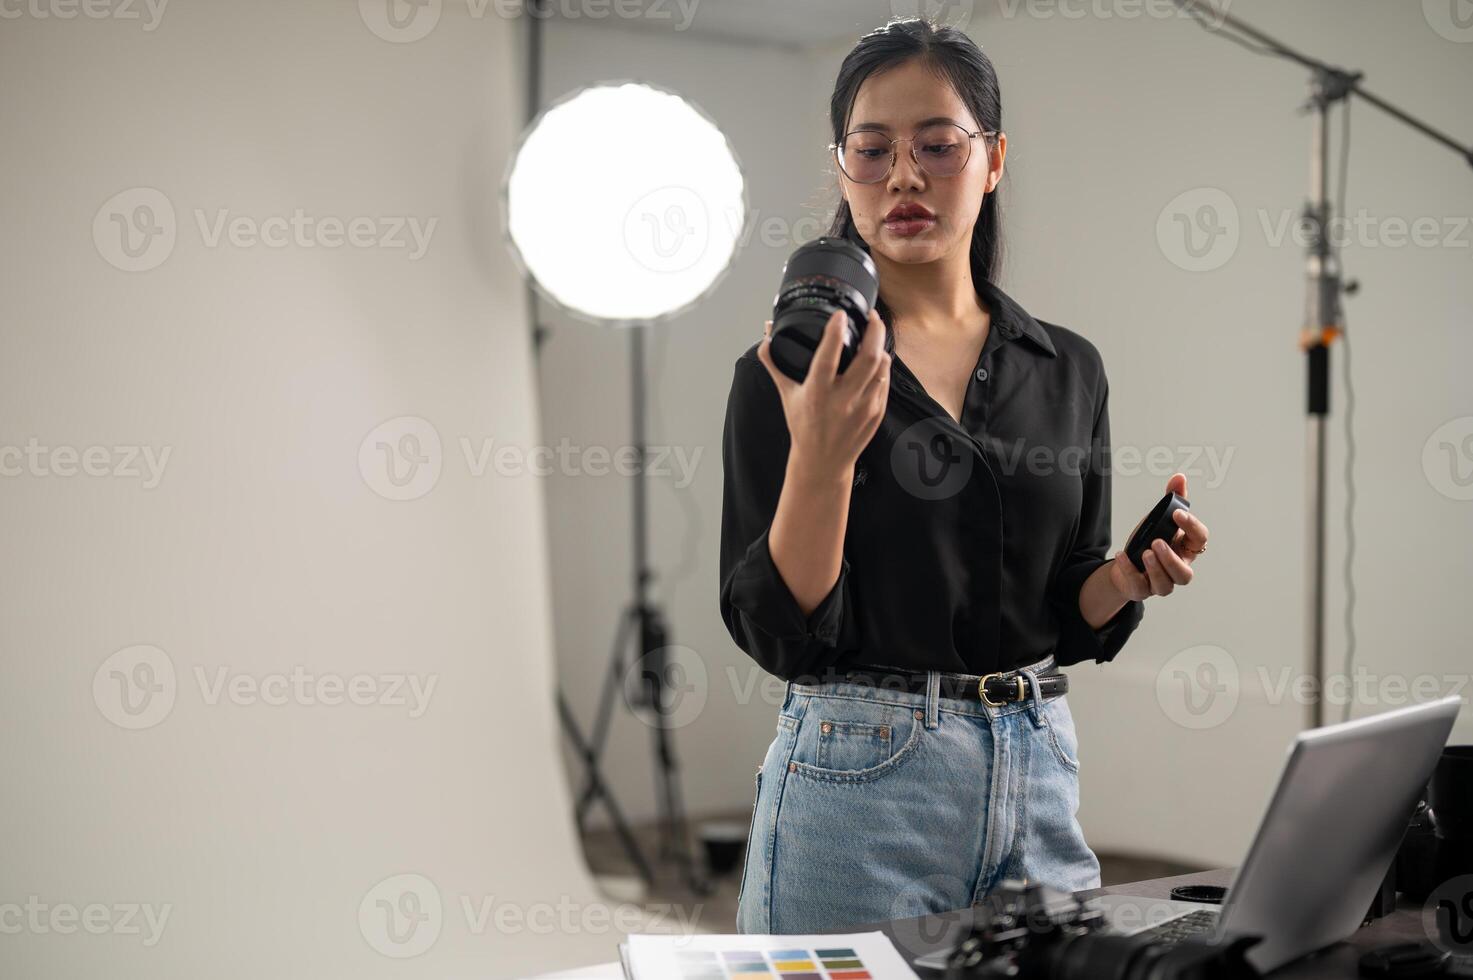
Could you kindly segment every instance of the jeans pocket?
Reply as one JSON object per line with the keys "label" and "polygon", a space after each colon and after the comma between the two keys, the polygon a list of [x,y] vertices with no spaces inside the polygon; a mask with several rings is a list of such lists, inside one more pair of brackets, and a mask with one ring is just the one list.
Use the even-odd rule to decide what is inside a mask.
{"label": "jeans pocket", "polygon": [[816,765],[820,768],[835,770],[857,770],[870,768],[883,762],[892,755],[892,728],[889,724],[868,722],[820,720]]}
{"label": "jeans pocket", "polygon": [[910,705],[865,700],[849,697],[811,696],[797,728],[795,748],[789,768],[792,773],[831,782],[863,783],[873,781],[897,769],[918,749],[924,725]]}
{"label": "jeans pocket", "polygon": [[1064,694],[1044,702],[1042,711],[1048,740],[1055,756],[1062,765],[1071,772],[1077,774],[1079,770],[1077,735],[1071,713]]}
{"label": "jeans pocket", "polygon": [[737,906],[740,907],[752,860],[761,852],[753,840],[753,835],[758,807],[760,803],[762,768],[758,766],[754,780],[754,800],[750,819],[746,850],[743,857],[743,868],[737,895]]}

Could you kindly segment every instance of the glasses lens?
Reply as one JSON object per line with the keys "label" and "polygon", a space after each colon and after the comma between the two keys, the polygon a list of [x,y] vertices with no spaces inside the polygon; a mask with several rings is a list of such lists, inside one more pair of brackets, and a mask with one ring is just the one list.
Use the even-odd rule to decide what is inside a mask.
{"label": "glasses lens", "polygon": [[971,139],[960,127],[948,124],[939,124],[924,128],[916,134],[913,145],[916,158],[926,172],[934,176],[952,176],[964,169],[969,157]]}
{"label": "glasses lens", "polygon": [[844,173],[852,180],[863,183],[873,182],[883,179],[889,171],[891,159],[891,144],[889,140],[877,132],[861,131],[847,135],[840,149],[839,160]]}

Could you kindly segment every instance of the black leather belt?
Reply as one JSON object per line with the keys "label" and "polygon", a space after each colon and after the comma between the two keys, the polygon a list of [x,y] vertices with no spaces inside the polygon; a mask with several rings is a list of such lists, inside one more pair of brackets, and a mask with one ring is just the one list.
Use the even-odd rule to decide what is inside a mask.
{"label": "black leather belt", "polygon": [[[1030,696],[1028,676],[1016,670],[978,675],[942,673],[939,678],[939,697],[977,701],[995,707],[1018,702]],[[821,679],[862,684],[884,690],[926,694],[928,690],[928,673],[867,665],[858,665],[833,672]],[[1045,672],[1032,665],[1027,665],[1036,672],[1040,697],[1046,700],[1068,692],[1068,677],[1049,661],[1045,661]]]}

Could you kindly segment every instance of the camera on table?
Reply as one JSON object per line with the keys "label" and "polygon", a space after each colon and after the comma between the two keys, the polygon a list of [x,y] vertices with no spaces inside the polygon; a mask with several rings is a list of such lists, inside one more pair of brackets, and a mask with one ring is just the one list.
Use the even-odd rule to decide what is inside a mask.
{"label": "camera on table", "polygon": [[1075,897],[1072,908],[1061,909],[1049,897],[1063,894],[1040,884],[1006,880],[973,910],[977,918],[965,938],[947,957],[946,980],[1145,980],[1247,980],[1261,975],[1245,958],[1246,949],[1259,941],[1259,937],[1247,936],[1219,943],[1195,937],[1165,944],[1142,935],[1125,936],[1108,933],[1105,913]]}

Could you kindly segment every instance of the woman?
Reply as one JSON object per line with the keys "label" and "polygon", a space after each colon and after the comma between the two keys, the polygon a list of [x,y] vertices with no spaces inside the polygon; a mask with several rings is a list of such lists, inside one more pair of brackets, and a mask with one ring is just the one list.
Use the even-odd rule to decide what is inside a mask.
{"label": "woman", "polygon": [[[1189,583],[1209,532],[1188,511],[1172,544],[1157,541],[1139,572],[1118,552],[1109,560],[1108,383],[1096,346],[1069,329],[1036,320],[995,285],[1000,245],[997,188],[1006,155],[998,81],[989,59],[961,31],[903,20],[863,37],[842,64],[830,105],[841,199],[831,233],[866,248],[879,271],[880,295],[852,364],[838,373],[841,314],[832,318],[802,384],[776,370],[766,337],[738,359],[727,410],[720,602],[730,635],[763,668],[790,682],[759,774],[736,925],[744,933],[816,933],[971,905],[1005,878],[1029,878],[1067,890],[1098,886],[1100,868],[1077,823],[1079,754],[1061,666],[1112,660],[1141,619],[1144,599]],[[1186,495],[1186,477],[1178,472],[1166,487]]]}

